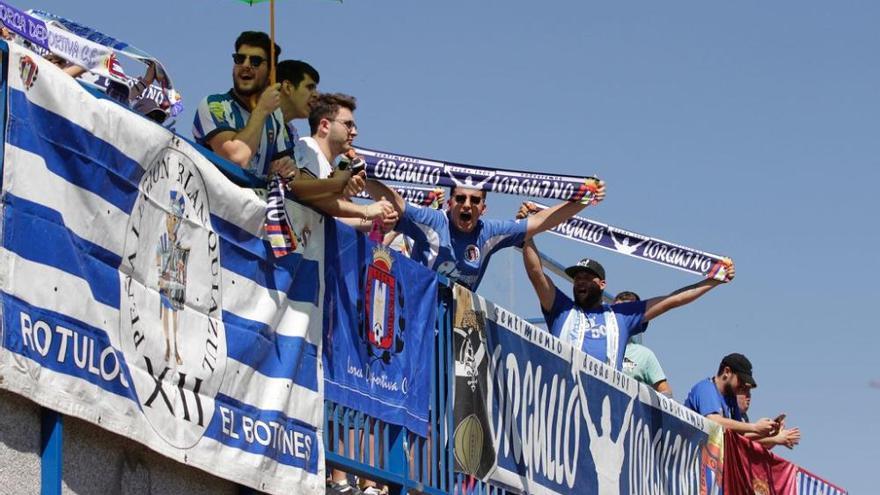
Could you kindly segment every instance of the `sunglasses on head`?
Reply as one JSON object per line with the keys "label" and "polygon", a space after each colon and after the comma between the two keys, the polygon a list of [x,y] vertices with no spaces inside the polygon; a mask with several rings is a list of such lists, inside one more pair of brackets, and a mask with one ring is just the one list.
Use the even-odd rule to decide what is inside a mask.
{"label": "sunglasses on head", "polygon": [[267,59],[261,56],[255,55],[249,55],[237,53],[233,53],[232,57],[235,65],[241,65],[245,63],[249,58],[251,67],[256,68],[263,64]]}
{"label": "sunglasses on head", "polygon": [[464,194],[458,194],[454,196],[455,202],[459,204],[464,204],[467,199],[470,198],[470,203],[475,206],[479,206],[483,198],[480,196],[471,196]]}

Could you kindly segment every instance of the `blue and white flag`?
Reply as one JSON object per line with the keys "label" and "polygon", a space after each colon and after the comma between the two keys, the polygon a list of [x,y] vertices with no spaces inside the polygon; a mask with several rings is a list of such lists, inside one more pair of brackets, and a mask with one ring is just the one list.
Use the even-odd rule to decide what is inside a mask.
{"label": "blue and white flag", "polygon": [[674,493],[717,494],[720,487],[701,468],[717,473],[722,452],[721,427],[640,383],[458,285],[454,288],[455,297],[453,353],[455,360],[454,434],[456,469],[519,492],[537,494],[585,493],[612,494]]}
{"label": "blue and white flag", "polygon": [[235,186],[193,147],[163,128],[108,101],[94,98],[74,80],[35,54],[17,46],[9,46],[6,143],[4,147],[0,297],[3,324],[0,351],[0,386],[65,414],[78,417],[139,442],[171,458],[268,493],[311,493],[323,490],[325,476],[322,431],[322,373],[319,364],[323,310],[324,218],[311,210],[288,202],[299,243],[296,252],[276,261],[263,231],[267,203],[253,191]]}
{"label": "blue and white flag", "polygon": [[827,481],[820,477],[804,469],[799,467],[796,474],[797,490],[797,495],[848,495],[847,490]]}
{"label": "blue and white flag", "polygon": [[325,335],[323,352],[326,398],[392,424],[400,425],[419,435],[427,436],[432,363],[437,307],[437,274],[397,252],[370,241],[346,225],[329,225],[325,237],[328,252],[337,253],[333,264],[326,264],[325,315]]}

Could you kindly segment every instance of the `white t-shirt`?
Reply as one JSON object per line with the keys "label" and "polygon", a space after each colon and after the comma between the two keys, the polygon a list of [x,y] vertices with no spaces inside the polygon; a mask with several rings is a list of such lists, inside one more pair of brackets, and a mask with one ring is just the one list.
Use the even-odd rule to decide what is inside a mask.
{"label": "white t-shirt", "polygon": [[324,155],[315,139],[311,137],[304,137],[299,139],[294,148],[294,157],[299,168],[307,171],[317,178],[322,179],[328,178],[333,171],[333,167]]}

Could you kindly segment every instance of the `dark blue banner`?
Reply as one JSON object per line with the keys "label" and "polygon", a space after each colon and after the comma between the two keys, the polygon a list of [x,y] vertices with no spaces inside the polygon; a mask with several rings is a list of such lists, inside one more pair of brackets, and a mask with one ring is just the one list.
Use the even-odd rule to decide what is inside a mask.
{"label": "dark blue banner", "polygon": [[377,245],[347,226],[334,222],[326,222],[326,246],[323,355],[326,399],[364,412],[369,415],[392,424],[400,425],[419,435],[427,436],[431,370],[437,302],[437,274],[394,251]]}
{"label": "dark blue banner", "polygon": [[571,347],[506,310],[456,286],[453,351],[456,361],[456,380],[454,406],[454,436],[456,469],[514,490],[532,493],[640,494],[645,493],[712,493],[716,487],[713,468],[720,459],[721,440],[719,427],[681,405],[657,394],[620,372]]}

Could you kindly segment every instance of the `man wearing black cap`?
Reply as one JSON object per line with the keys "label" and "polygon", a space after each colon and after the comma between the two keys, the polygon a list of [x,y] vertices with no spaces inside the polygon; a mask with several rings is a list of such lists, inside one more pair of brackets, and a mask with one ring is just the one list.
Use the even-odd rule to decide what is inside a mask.
{"label": "man wearing black cap", "polygon": [[778,429],[778,424],[770,418],[763,418],[753,423],[745,422],[737,402],[737,393],[758,387],[752,375],[752,364],[744,355],[737,353],[726,355],[722,360],[716,376],[702,380],[692,387],[684,403],[685,406],[718,423],[724,428],[731,429],[739,433],[759,437],[774,435]]}
{"label": "man wearing black cap", "polygon": [[608,305],[602,304],[602,295],[606,285],[604,268],[599,262],[586,258],[564,271],[573,279],[573,291],[571,299],[560,291],[543,271],[543,266],[533,241],[527,241],[523,246],[523,258],[527,274],[538,296],[548,329],[552,334],[611,366],[621,371],[627,341],[632,336],[645,330],[645,323],[672,309],[692,302],[713,288],[734,278],[735,270],[732,263],[727,267],[725,281],[708,279],[680,289],[667,295],[644,300]]}

